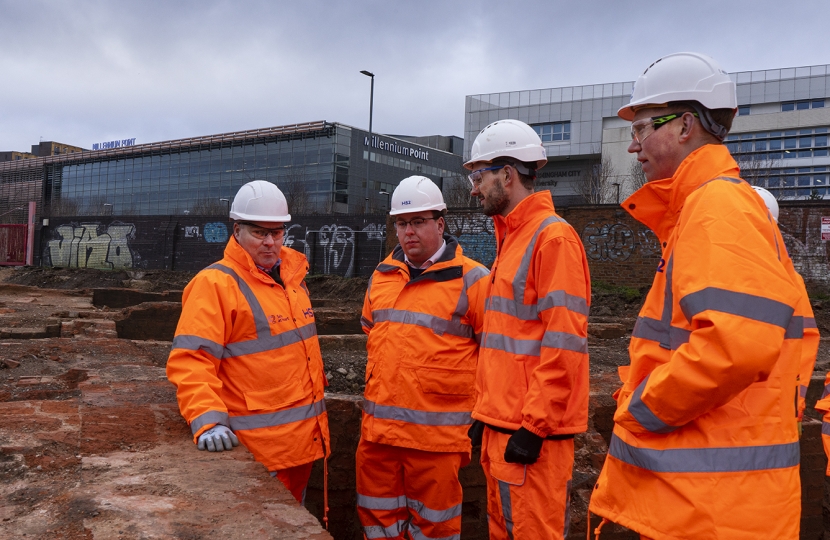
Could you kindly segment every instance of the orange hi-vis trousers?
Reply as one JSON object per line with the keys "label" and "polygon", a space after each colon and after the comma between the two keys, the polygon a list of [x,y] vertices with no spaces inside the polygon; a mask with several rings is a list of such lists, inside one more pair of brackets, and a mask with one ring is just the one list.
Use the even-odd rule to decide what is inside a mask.
{"label": "orange hi-vis trousers", "polygon": [[313,462],[308,463],[285,469],[273,471],[269,474],[279,479],[292,494],[301,505],[305,505],[305,500],[306,490],[312,469]]}
{"label": "orange hi-vis trousers", "polygon": [[540,540],[563,539],[567,536],[570,520],[570,490],[574,457],[574,442],[572,438],[559,440],[545,440],[538,461],[532,465],[526,465],[504,462],[504,452],[510,435],[485,428],[482,445],[481,462],[487,482],[489,535],[491,540]]}
{"label": "orange hi-vis trousers", "polygon": [[458,478],[459,468],[469,462],[469,455],[465,452],[432,452],[371,442],[361,439],[358,446],[356,460],[357,499],[358,513],[366,539],[387,538],[420,540],[425,539],[460,539],[461,526],[462,488]]}

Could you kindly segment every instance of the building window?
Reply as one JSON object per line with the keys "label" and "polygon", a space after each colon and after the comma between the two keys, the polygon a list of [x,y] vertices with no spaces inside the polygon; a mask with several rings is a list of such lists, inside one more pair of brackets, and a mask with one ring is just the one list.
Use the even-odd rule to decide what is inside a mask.
{"label": "building window", "polygon": [[811,108],[824,108],[825,104],[825,99],[816,99],[812,100],[806,100],[795,102],[781,102],[781,111],[784,112],[796,110],[807,110]]}
{"label": "building window", "polygon": [[742,116],[749,115],[750,113],[750,107],[749,105],[745,105],[743,106],[739,106],[738,109],[738,116]]}
{"label": "building window", "polygon": [[545,142],[570,141],[570,121],[565,122],[558,122],[547,124],[541,124],[532,126],[533,128],[539,136],[543,143]]}

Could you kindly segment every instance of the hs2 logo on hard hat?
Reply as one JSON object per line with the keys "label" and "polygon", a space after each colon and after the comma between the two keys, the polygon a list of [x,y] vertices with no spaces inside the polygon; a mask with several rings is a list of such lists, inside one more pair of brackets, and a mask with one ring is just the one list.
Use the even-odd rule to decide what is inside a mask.
{"label": "hs2 logo on hard hat", "polygon": [[517,144],[516,141],[506,141],[505,145],[508,146],[515,146]]}
{"label": "hs2 logo on hard hat", "polygon": [[403,201],[402,200],[401,205],[410,205],[411,203],[411,201],[409,200],[405,200],[407,201]]}

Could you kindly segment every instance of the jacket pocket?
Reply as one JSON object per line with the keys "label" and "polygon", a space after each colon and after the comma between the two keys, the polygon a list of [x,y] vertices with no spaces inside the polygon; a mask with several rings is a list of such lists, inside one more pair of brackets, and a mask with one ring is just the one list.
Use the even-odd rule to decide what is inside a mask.
{"label": "jacket pocket", "polygon": [[283,409],[301,400],[306,396],[301,381],[297,380],[292,380],[278,386],[261,390],[254,390],[243,392],[247,408],[251,411]]}
{"label": "jacket pocket", "polygon": [[428,394],[467,396],[472,395],[474,391],[475,377],[475,371],[450,370],[421,368],[414,371],[423,393]]}

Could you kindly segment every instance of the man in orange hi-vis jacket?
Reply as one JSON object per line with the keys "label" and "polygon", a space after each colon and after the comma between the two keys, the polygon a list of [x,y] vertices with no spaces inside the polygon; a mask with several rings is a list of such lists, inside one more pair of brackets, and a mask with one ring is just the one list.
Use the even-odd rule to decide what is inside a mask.
{"label": "man in orange hi-vis jacket", "polygon": [[459,539],[461,531],[462,490],[458,476],[459,468],[470,462],[471,445],[467,436],[474,399],[474,386],[487,268],[464,256],[456,238],[444,233],[446,208],[440,189],[427,177],[413,176],[402,180],[391,196],[391,214],[394,218],[399,244],[371,276],[363,307],[362,327],[367,334],[368,359],[361,436],[356,456],[358,513],[366,538]]}
{"label": "man in orange hi-vis jacket", "polygon": [[309,269],[304,254],[283,246],[285,223],[291,219],[285,197],[275,185],[265,181],[253,181],[241,186],[229,211],[235,225],[222,260],[204,269],[189,283],[184,292],[182,310],[167,365],[167,376],[177,387],[177,397],[181,412],[189,424],[199,450],[217,451],[230,450],[240,442],[274,475],[282,481],[298,501],[303,501],[313,461],[328,455],[328,427],[324,398],[325,379],[314,316],[304,278]]}
{"label": "man in orange hi-vis jacket", "polygon": [[476,383],[475,423],[470,431],[471,440],[482,445],[481,463],[487,480],[490,539],[536,540],[564,538],[568,533],[570,490],[574,453],[574,434],[587,430],[589,379],[587,341],[587,321],[590,302],[590,282],[588,264],[581,239],[574,229],[555,213],[550,191],[533,192],[536,171],[547,163],[546,152],[537,133],[529,126],[516,120],[501,120],[486,126],[476,138],[466,168],[471,171],[472,195],[480,200],[485,214],[493,217],[498,248],[488,287]]}
{"label": "man in orange hi-vis jacket", "polygon": [[[785,257],[783,252],[781,259],[791,273],[795,274],[800,293],[800,303],[797,310],[803,318],[803,329],[801,363],[797,387],[798,401],[797,414],[798,422],[802,421],[805,408],[807,391],[813,371],[820,341],[820,337],[804,281],[800,275],[796,274],[790,257]],[[777,201],[771,192],[761,186],[753,186],[754,190],[761,196],[774,222],[778,223],[780,209]],[[830,403],[815,406],[820,410],[827,410]],[[829,436],[823,436],[827,448]],[[821,399],[826,397],[826,391]]]}
{"label": "man in orange hi-vis jacket", "polygon": [[636,81],[631,101],[617,113],[632,123],[630,153],[635,153],[649,182],[621,205],[659,237],[663,255],[632,335],[629,351],[631,364],[619,370],[624,387],[618,392],[615,425],[607,457],[592,496],[589,511],[653,539],[797,539],[799,535],[800,501],[797,386],[801,365],[806,312],[798,276],[788,262],[782,236],[759,195],[739,175],[739,168],[722,142],[731,125],[737,105],[735,84],[713,59],[696,53],[677,53],[657,60]]}

